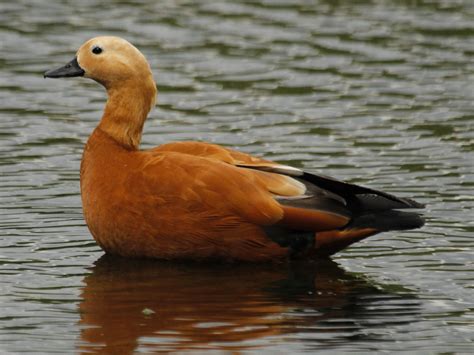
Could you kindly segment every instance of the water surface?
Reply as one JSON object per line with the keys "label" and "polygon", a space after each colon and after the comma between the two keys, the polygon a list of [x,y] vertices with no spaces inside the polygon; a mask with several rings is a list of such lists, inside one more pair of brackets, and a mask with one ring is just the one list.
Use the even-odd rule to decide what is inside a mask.
{"label": "water surface", "polygon": [[[5,353],[123,353],[186,350],[299,353],[310,351],[356,352],[405,350],[412,353],[471,352],[474,339],[473,291],[474,183],[474,4],[470,1],[283,1],[113,1],[20,0],[0,3],[0,173],[0,350]],[[100,117],[105,97],[102,87],[86,79],[44,80],[41,73],[70,61],[79,45],[91,37],[106,34],[124,36],[142,50],[150,60],[159,88],[159,103],[145,126],[144,148],[175,140],[205,140],[288,164],[417,199],[427,205],[427,224],[422,230],[386,233],[366,240],[337,255],[332,262],[286,266],[206,265],[127,261],[105,257],[90,236],[81,214],[78,175],[82,147]]]}

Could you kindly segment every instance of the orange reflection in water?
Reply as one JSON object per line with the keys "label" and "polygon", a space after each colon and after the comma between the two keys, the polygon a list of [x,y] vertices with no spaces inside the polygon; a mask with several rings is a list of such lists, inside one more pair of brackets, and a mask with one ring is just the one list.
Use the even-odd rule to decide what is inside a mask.
{"label": "orange reflection in water", "polygon": [[[235,351],[255,348],[278,342],[276,336],[298,332],[304,329],[327,334],[328,344],[335,340],[331,333],[343,334],[341,342],[360,328],[360,322],[351,322],[350,318],[362,316],[368,302],[358,302],[359,298],[369,295],[387,295],[387,293],[356,276],[347,273],[332,261],[313,263],[265,266],[261,265],[195,264],[180,264],[147,260],[132,260],[103,256],[96,262],[91,274],[85,277],[80,309],[82,330],[81,334],[80,351],[86,353],[130,354],[139,349],[147,351],[170,351],[216,349],[227,351]],[[314,325],[339,319],[343,321],[335,327]]]}

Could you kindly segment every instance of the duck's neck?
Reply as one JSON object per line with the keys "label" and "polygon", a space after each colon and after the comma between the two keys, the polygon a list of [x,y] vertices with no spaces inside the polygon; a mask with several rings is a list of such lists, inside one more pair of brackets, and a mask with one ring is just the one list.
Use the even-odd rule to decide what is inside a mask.
{"label": "duck's neck", "polygon": [[113,87],[107,87],[108,100],[101,120],[99,124],[98,128],[105,132],[121,145],[130,150],[137,150],[141,140],[143,126],[149,112],[155,103],[157,90],[154,82],[152,78],[147,78],[147,80],[140,80],[122,82],[118,85]]}

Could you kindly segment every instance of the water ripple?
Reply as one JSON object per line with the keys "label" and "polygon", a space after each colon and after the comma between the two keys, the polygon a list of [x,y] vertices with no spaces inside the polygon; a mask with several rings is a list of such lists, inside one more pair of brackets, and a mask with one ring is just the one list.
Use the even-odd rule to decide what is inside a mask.
{"label": "water ripple", "polygon": [[[0,68],[0,129],[1,205],[0,272],[2,279],[0,338],[4,352],[31,352],[62,353],[74,351],[123,353],[196,350],[293,352],[332,350],[339,352],[396,351],[469,353],[472,347],[473,227],[474,144],[473,23],[474,8],[471,1],[404,1],[356,2],[320,0],[316,2],[251,0],[226,2],[126,1],[119,2],[19,0],[0,4]],[[427,225],[419,231],[385,233],[352,247],[335,258],[338,263],[285,269],[204,267],[195,265],[137,264],[105,259],[83,223],[78,182],[82,146],[100,117],[104,101],[104,90],[85,80],[44,81],[41,73],[71,59],[77,47],[85,40],[99,34],[122,35],[137,45],[149,58],[158,83],[160,100],[145,127],[144,148],[174,140],[204,140],[417,199],[427,204]]]}

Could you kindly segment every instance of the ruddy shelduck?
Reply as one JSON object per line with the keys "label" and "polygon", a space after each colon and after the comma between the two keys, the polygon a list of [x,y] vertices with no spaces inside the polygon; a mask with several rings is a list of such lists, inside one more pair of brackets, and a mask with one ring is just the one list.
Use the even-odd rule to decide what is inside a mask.
{"label": "ruddy shelduck", "polygon": [[413,200],[315,174],[236,151],[219,145],[193,141],[168,143],[149,150],[139,150],[144,123],[150,110],[155,104],[157,90],[149,64],[140,51],[124,39],[110,36],[92,38],[80,47],[74,59],[63,67],[45,72],[44,76],[50,78],[85,76],[94,80],[106,87],[108,98],[101,121],[91,135],[84,149],[80,174],[81,193],[84,216],[90,231],[97,242],[107,253],[130,257],[143,257],[169,259],[266,261],[270,260],[279,261],[295,258],[327,257],[362,239],[383,231],[413,229],[423,225],[423,220],[417,213],[397,211],[401,209],[424,207]]}

